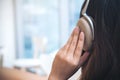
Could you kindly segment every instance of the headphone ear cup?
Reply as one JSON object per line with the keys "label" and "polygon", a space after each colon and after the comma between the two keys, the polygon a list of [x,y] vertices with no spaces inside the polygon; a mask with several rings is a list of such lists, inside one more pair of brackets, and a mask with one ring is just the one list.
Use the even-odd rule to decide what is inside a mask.
{"label": "headphone ear cup", "polygon": [[81,17],[78,22],[77,25],[80,29],[83,33],[84,31],[85,37],[85,39],[83,49],[85,51],[87,51],[91,48],[93,39],[91,28],[91,26],[90,26],[88,21],[83,17]]}

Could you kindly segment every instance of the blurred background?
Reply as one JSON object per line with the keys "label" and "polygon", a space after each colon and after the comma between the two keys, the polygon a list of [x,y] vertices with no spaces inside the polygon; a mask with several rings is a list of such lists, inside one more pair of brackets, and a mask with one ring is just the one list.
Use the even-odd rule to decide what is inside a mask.
{"label": "blurred background", "polygon": [[53,59],[59,48],[63,46],[67,40],[71,33],[73,29],[76,25],[77,21],[79,18],[81,7],[83,3],[84,0],[0,0],[0,55],[1,55],[0,59],[0,64],[2,67],[13,68],[22,69],[35,73],[42,75],[49,74],[51,67]]}

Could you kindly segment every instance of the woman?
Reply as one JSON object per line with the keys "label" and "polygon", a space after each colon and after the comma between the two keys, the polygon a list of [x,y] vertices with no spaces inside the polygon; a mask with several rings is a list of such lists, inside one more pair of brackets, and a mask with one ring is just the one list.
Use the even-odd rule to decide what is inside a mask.
{"label": "woman", "polygon": [[[82,68],[82,72],[79,80],[120,80],[120,0],[90,0],[86,13],[93,19],[94,23],[94,39],[91,50],[89,51],[85,51],[83,54],[82,48],[83,50],[84,40],[85,36],[83,32],[77,27],[74,29],[72,34],[68,41],[63,48],[60,49],[57,54],[53,63],[52,69],[50,74],[49,76],[49,80],[66,80],[72,76],[79,68]],[[85,5],[84,3],[83,7]]]}

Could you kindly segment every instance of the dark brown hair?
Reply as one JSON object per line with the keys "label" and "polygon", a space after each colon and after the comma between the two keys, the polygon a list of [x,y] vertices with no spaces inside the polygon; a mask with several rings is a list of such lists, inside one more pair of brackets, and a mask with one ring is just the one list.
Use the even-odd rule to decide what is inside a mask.
{"label": "dark brown hair", "polygon": [[[120,0],[90,0],[90,2],[87,10],[87,14],[91,17],[92,17],[94,21],[95,37],[94,42],[93,40],[93,45],[92,49],[90,53],[90,56],[87,62],[82,68],[82,75],[80,76],[80,80],[120,80]],[[84,7],[84,4],[83,5]]]}

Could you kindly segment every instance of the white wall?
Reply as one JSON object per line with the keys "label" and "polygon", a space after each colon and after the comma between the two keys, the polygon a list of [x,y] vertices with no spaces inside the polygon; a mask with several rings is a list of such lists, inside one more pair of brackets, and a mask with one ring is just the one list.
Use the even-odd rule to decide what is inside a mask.
{"label": "white wall", "polygon": [[[1,15],[0,18],[0,48],[3,44],[2,40],[3,42],[2,38],[2,34],[3,32],[2,29],[3,31],[1,24]],[[2,11],[1,6],[1,0],[0,1],[0,16],[1,14],[1,9]]]}
{"label": "white wall", "polygon": [[13,0],[0,0],[0,40],[1,38],[0,42],[0,45],[3,45],[4,49],[3,50],[4,58],[3,62],[4,61],[3,65],[6,67],[12,67],[15,57],[15,31],[14,18],[15,14],[14,16],[14,10],[13,6],[14,8]]}
{"label": "white wall", "polygon": [[69,36],[69,13],[68,9],[69,11],[68,4],[69,6],[69,1],[67,0],[59,0],[59,7],[60,13],[59,11],[60,15],[59,14],[60,22],[60,39],[59,37],[60,41],[59,39],[60,43],[60,46],[63,46],[68,38]]}

